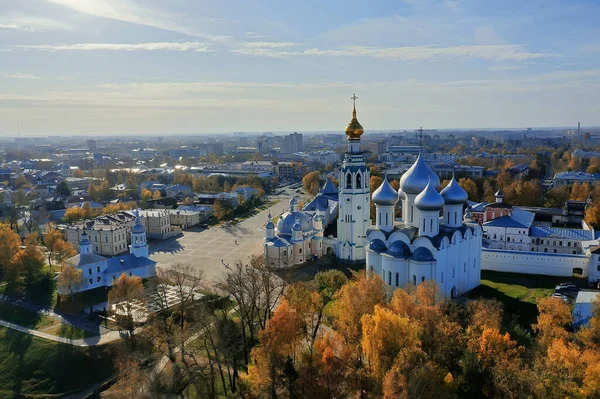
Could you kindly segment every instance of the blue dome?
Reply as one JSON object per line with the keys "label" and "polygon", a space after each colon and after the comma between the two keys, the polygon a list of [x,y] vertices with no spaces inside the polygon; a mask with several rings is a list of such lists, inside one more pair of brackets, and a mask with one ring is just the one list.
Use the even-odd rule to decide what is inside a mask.
{"label": "blue dome", "polygon": [[281,215],[277,222],[277,230],[278,234],[283,235],[291,235],[292,231],[292,228],[296,222],[296,217],[299,217],[300,221],[301,230],[305,232],[309,232],[313,230],[312,224],[310,216],[302,212],[286,212]]}
{"label": "blue dome", "polygon": [[393,242],[389,245],[389,247],[386,253],[396,258],[407,257],[410,255],[410,249],[407,244],[402,241],[398,240]]}
{"label": "blue dome", "polygon": [[145,233],[145,230],[143,225],[138,220],[132,228],[132,230],[131,230],[133,234],[140,234]]}
{"label": "blue dome", "polygon": [[82,234],[80,243],[80,247],[82,245],[89,245],[91,244],[88,238],[88,236],[86,232],[84,231]]}
{"label": "blue dome", "polygon": [[468,195],[466,191],[461,187],[453,176],[450,182],[440,193],[444,200],[447,205],[463,204],[468,200]]}
{"label": "blue dome", "polygon": [[377,253],[381,253],[385,251],[387,248],[385,244],[382,240],[378,239],[375,239],[371,241],[369,247],[370,249]]}
{"label": "blue dome", "polygon": [[372,197],[372,201],[377,205],[395,205],[398,201],[398,194],[395,189],[391,186],[386,177],[380,187],[375,190]]}
{"label": "blue dome", "polygon": [[302,231],[302,227],[300,226],[299,221],[297,222],[292,226],[292,230],[296,232],[301,231]]}
{"label": "blue dome", "polygon": [[430,261],[434,261],[435,260],[432,253],[431,252],[428,248],[424,247],[418,247],[414,252],[411,258],[412,260],[424,262]]}
{"label": "blue dome", "polygon": [[268,221],[265,226],[266,229],[274,229],[275,227],[273,222],[272,221]]}

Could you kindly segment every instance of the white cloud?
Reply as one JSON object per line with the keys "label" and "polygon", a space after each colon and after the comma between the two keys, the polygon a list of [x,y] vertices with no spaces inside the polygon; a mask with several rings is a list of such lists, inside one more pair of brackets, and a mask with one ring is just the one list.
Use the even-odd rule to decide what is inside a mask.
{"label": "white cloud", "polygon": [[259,42],[249,42],[244,44],[244,47],[251,48],[269,48],[274,49],[283,48],[287,48],[296,46],[298,44],[291,42],[267,42],[261,41]]}
{"label": "white cloud", "polygon": [[558,57],[554,54],[538,53],[526,51],[522,45],[466,45],[449,47],[430,46],[394,47],[380,48],[364,46],[349,46],[336,49],[323,49],[315,48],[298,51],[288,51],[266,46],[248,47],[230,50],[235,53],[247,55],[280,57],[289,56],[318,56],[341,57],[367,57],[383,59],[410,61],[424,61],[445,58],[496,60],[494,61],[515,60],[520,61],[546,57]]}
{"label": "white cloud", "polygon": [[142,43],[134,44],[112,43],[94,43],[72,44],[50,45],[14,45],[13,48],[49,51],[95,51],[99,50],[112,51],[187,51],[208,52],[212,51],[208,44],[199,42],[159,42],[155,43]]}
{"label": "white cloud", "polygon": [[5,79],[38,79],[40,78],[36,76],[28,73],[0,73],[0,78]]}
{"label": "white cloud", "polygon": [[6,14],[0,15],[0,29],[8,29],[22,31],[36,31],[59,30],[72,31],[76,28],[64,22],[49,18],[28,15],[21,13],[10,13]]}
{"label": "white cloud", "polygon": [[166,10],[159,10],[144,6],[131,0],[46,0],[46,1],[63,6],[75,11],[94,16],[99,17],[172,31],[216,42],[226,42],[230,37],[215,35],[196,29],[196,25],[184,23],[184,15],[172,13]]}

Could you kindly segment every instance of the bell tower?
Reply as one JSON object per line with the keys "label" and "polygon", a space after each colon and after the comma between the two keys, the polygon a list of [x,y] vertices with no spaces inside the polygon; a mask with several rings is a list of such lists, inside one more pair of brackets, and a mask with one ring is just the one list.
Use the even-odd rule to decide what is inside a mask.
{"label": "bell tower", "polygon": [[370,190],[369,185],[370,175],[366,165],[363,153],[360,147],[360,137],[365,132],[357,118],[356,103],[357,95],[350,97],[354,102],[352,118],[345,130],[347,136],[348,144],[340,172],[339,185],[339,209],[337,227],[337,257],[343,262],[359,262],[366,260],[366,231],[371,226],[370,213]]}

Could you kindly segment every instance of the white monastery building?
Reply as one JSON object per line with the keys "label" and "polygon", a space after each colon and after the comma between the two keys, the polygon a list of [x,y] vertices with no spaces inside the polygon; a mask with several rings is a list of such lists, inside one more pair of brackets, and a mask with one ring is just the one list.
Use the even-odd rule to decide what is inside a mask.
{"label": "white monastery building", "polygon": [[148,258],[149,255],[146,231],[139,218],[136,213],[136,222],[131,230],[131,238],[130,253],[109,258],[94,253],[92,249],[92,244],[88,238],[86,230],[82,233],[81,240],[79,244],[79,253],[66,261],[67,265],[74,267],[82,271],[82,280],[75,290],[77,292],[85,291],[101,287],[111,287],[123,272],[129,276],[137,276],[143,278],[148,278],[154,276],[156,263]]}
{"label": "white monastery building", "polygon": [[[340,186],[337,190],[329,180],[305,210],[299,210],[297,198],[290,199],[290,209],[279,218],[276,228],[270,214],[266,224],[264,251],[267,264],[273,267],[285,267],[305,262],[328,253],[333,254],[342,262],[357,263],[366,262],[367,271],[379,275],[391,289],[417,283],[434,279],[446,296],[457,296],[478,286],[480,282],[482,231],[480,225],[463,221],[463,208],[468,196],[454,178],[446,188],[439,193],[440,180],[420,155],[409,170],[401,177],[401,191],[396,193],[387,180],[370,196],[370,174],[360,147],[360,140],[364,130],[358,121],[355,106],[351,120],[345,130],[348,140],[348,146],[339,175]],[[325,237],[324,231],[334,220],[337,216],[337,237]],[[376,219],[374,227],[370,218],[370,204],[371,198],[376,205]],[[394,219],[398,199],[402,199],[402,220]]]}

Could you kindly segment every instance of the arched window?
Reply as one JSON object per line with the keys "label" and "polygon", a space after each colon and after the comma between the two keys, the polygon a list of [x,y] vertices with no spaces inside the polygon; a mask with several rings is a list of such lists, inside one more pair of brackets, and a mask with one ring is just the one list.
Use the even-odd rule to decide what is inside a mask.
{"label": "arched window", "polygon": [[392,285],[392,275],[391,271],[388,271],[388,285]]}
{"label": "arched window", "polygon": [[361,175],[359,172],[356,177],[356,184],[357,188],[361,188],[362,187],[361,182]]}
{"label": "arched window", "polygon": [[352,177],[350,173],[347,174],[346,183],[346,188],[352,188]]}
{"label": "arched window", "polygon": [[413,285],[416,285],[417,280],[416,279],[416,275],[413,275]]}

